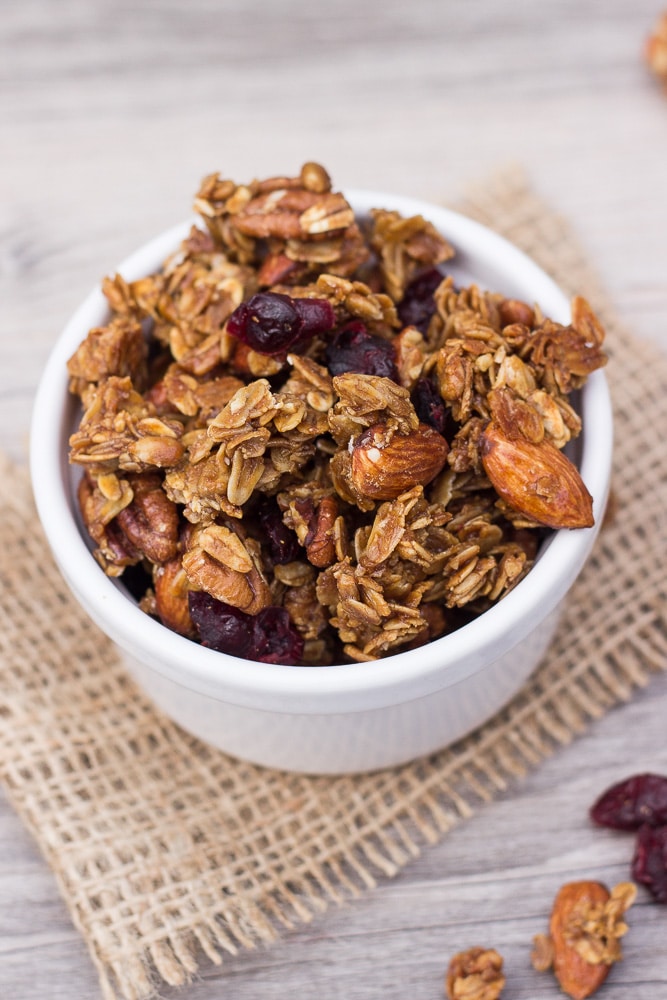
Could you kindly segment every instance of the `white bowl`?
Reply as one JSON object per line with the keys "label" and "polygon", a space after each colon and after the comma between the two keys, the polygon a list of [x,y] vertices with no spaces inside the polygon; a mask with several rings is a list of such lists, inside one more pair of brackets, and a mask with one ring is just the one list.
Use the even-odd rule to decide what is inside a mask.
{"label": "white bowl", "polygon": [[[528,576],[500,602],[471,623],[424,646],[373,662],[317,667],[295,667],[247,661],[210,650],[172,632],[142,612],[120,583],[107,577],[95,561],[77,523],[73,473],[68,463],[68,438],[77,420],[78,401],[68,393],[67,360],[90,329],[107,321],[109,308],[99,288],[83,301],[56,342],[39,385],[32,421],[31,471],[38,512],[58,566],[77,600],[103,631],[119,646],[135,679],[165,713],[191,733],[237,757],[276,768],[315,773],[357,772],[395,765],[441,749],[483,723],[515,694],[544,655],[556,626],[559,606],[584,564],[599,529],[608,494],[612,447],[612,414],[606,380],[601,370],[593,373],[579,397],[584,431],[577,442],[575,458],[594,501],[594,528],[556,531],[548,538]],[[451,272],[460,284],[478,283],[482,287],[540,305],[545,313],[561,323],[570,322],[569,302],[551,279],[513,245],[466,217],[417,200],[375,192],[351,191],[346,194],[359,215],[374,207],[393,208],[406,215],[423,213],[458,250]],[[155,271],[188,231],[191,221],[162,234],[130,256],[118,269],[130,281]]]}

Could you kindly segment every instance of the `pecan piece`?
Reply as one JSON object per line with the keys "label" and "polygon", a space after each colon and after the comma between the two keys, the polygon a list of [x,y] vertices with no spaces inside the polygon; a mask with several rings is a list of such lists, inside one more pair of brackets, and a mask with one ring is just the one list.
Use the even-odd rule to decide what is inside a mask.
{"label": "pecan piece", "polygon": [[426,344],[420,331],[415,326],[407,326],[395,339],[396,365],[401,385],[411,391],[414,387],[422,372],[426,359]]}
{"label": "pecan piece", "polygon": [[323,569],[336,561],[336,553],[334,535],[334,527],[339,514],[338,503],[334,497],[323,497],[314,516],[314,524],[306,537],[305,543],[307,558],[312,565]]}
{"label": "pecan piece", "polygon": [[473,947],[457,954],[451,959],[446,978],[446,994],[449,1000],[498,1000],[505,985],[505,978],[502,972],[503,960],[500,954],[494,949],[487,949],[480,947]]}
{"label": "pecan piece", "polygon": [[133,493],[133,498],[130,504],[118,513],[116,520],[125,535],[134,547],[153,563],[163,563],[173,558],[177,554],[179,537],[179,521],[177,507],[164,493],[161,477],[157,474],[147,473],[129,476],[128,481]]}

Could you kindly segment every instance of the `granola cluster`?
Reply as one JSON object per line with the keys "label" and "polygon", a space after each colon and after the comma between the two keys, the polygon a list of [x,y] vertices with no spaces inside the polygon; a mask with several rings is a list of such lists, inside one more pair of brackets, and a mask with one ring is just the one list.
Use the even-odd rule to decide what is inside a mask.
{"label": "granola cluster", "polygon": [[500,997],[506,982],[503,972],[503,957],[494,949],[488,949],[476,946],[454,955],[448,967],[445,983],[445,992],[448,1000],[496,1000]]}
{"label": "granola cluster", "polygon": [[205,178],[194,202],[202,221],[156,273],[128,283],[119,273],[103,282],[111,319],[90,332],[68,363],[71,391],[81,398],[83,416],[70,442],[70,460],[84,468],[79,490],[81,513],[105,573],[123,577],[143,609],[176,631],[218,649],[269,662],[316,664],[370,660],[424,643],[459,627],[500,599],[528,572],[547,529],[592,525],[591,499],[563,448],[582,426],[569,397],[604,360],[602,328],[584,299],[574,299],[570,326],[550,321],[535,307],[477,287],[457,288],[444,265],[455,251],[429,221],[378,208],[360,220],[320,164],[307,163],[296,178],[277,177],[241,186],[216,174]]}

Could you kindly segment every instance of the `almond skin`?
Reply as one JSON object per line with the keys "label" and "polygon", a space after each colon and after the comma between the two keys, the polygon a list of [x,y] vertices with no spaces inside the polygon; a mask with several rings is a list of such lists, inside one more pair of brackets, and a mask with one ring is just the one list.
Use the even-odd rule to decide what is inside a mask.
{"label": "almond skin", "polygon": [[559,891],[555,899],[550,921],[550,931],[553,947],[553,970],[563,991],[574,1000],[585,1000],[599,988],[609,973],[611,966],[604,963],[593,964],[585,960],[566,939],[566,930],[574,910],[604,904],[610,897],[609,891],[603,884],[593,881],[583,881],[565,884]]}
{"label": "almond skin", "polygon": [[361,495],[376,500],[394,499],[406,490],[418,484],[426,485],[440,472],[446,460],[449,449],[447,442],[435,429],[425,424],[420,424],[417,429],[407,434],[390,436],[385,425],[377,424],[367,429],[354,444],[351,457],[351,477],[354,487]]}
{"label": "almond skin", "polygon": [[499,495],[513,508],[536,522],[555,529],[589,527],[593,525],[592,498],[576,468],[566,456],[546,439],[536,444],[521,437],[508,438],[492,420],[481,435],[480,448],[484,470]]}

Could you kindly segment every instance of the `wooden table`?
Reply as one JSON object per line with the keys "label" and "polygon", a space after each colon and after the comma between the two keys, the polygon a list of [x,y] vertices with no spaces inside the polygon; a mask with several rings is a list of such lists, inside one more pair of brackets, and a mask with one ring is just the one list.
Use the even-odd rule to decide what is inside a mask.
{"label": "wooden table", "polygon": [[[667,99],[641,64],[642,47],[661,5],[647,0],[546,0],[541,4],[449,3],[438,0],[307,3],[303,0],[206,0],[132,4],[114,0],[24,0],[4,5],[0,25],[0,317],[3,353],[0,368],[0,447],[25,462],[30,409],[38,376],[56,334],[84,294],[129,251],[185,215],[201,176],[218,169],[241,181],[260,174],[296,171],[307,158],[324,161],[339,186],[374,187],[453,201],[466,185],[513,161],[523,165],[538,192],[570,219],[604,280],[617,313],[630,328],[667,349]],[[612,883],[627,878],[632,839],[590,827],[586,808],[601,789],[625,774],[646,769],[667,773],[667,673],[452,833],[391,881],[265,950],[226,961],[222,970],[204,967],[199,981],[186,990],[160,993],[194,1000],[276,998],[439,998],[447,960],[456,950],[480,942],[504,953],[508,977],[507,1000],[561,995],[549,976],[537,978],[528,961],[531,937],[543,928],[551,898],[562,881],[593,877]],[[0,800],[0,996],[17,1000],[97,998],[97,978],[44,862],[7,804]],[[626,943],[626,960],[614,969],[601,995],[612,1000],[662,1000],[667,994],[667,912],[641,896]]]}

